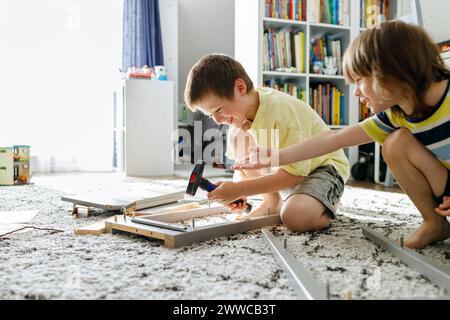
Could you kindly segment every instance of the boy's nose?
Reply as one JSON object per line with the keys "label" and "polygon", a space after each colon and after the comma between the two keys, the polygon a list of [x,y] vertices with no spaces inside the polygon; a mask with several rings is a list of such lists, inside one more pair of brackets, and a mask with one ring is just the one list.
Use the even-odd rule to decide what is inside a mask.
{"label": "boy's nose", "polygon": [[355,96],[359,96],[361,93],[360,88],[359,90],[358,86],[355,86],[354,93]]}

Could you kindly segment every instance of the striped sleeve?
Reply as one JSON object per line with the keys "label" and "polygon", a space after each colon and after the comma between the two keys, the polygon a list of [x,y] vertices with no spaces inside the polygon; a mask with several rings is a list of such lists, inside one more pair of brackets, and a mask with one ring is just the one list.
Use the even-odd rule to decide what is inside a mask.
{"label": "striped sleeve", "polygon": [[397,130],[397,129],[391,122],[385,112],[382,112],[367,119],[361,122],[360,125],[367,135],[371,137],[375,141],[381,144],[383,144],[388,135],[393,132]]}

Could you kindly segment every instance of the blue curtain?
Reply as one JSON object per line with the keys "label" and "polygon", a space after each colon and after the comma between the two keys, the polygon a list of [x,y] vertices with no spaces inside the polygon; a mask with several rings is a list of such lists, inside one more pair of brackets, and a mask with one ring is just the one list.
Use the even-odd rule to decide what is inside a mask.
{"label": "blue curtain", "polygon": [[142,67],[145,65],[152,67],[159,65],[164,65],[163,56],[162,41],[160,24],[159,5],[158,0],[124,0],[124,7],[123,32],[123,70],[127,70],[130,67]]}

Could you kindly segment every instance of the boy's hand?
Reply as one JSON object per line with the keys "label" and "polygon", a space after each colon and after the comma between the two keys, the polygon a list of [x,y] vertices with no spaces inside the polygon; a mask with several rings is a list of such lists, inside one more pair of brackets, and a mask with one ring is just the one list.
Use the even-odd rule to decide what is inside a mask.
{"label": "boy's hand", "polygon": [[265,168],[269,167],[278,166],[279,162],[279,150],[270,148],[262,147],[250,147],[249,150],[249,155],[243,159],[236,162],[236,164],[232,166],[232,170],[249,170]]}
{"label": "boy's hand", "polygon": [[450,216],[450,197],[445,195],[443,203],[438,206],[435,210],[437,213],[443,216]]}
{"label": "boy's hand", "polygon": [[208,194],[208,199],[214,201],[227,205],[232,205],[232,202],[241,198],[243,194],[241,184],[238,182],[217,182],[218,187],[214,190]]}
{"label": "boy's hand", "polygon": [[238,204],[234,203],[230,203],[225,205],[227,207],[234,213],[240,214],[244,212],[247,208],[247,198],[245,197],[241,197],[240,200],[242,200],[242,203]]}

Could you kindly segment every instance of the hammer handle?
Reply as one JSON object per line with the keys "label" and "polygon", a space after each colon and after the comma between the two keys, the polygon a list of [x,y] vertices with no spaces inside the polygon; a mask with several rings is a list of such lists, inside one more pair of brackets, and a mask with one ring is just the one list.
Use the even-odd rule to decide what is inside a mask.
{"label": "hammer handle", "polygon": [[[216,189],[217,187],[216,185],[208,181],[207,180],[208,184],[206,186],[206,191],[209,192],[210,192]],[[248,203],[247,202],[247,206],[245,212],[250,213],[252,209],[252,205]],[[241,205],[243,202],[242,198],[237,200],[232,203],[235,203],[237,205]]]}

